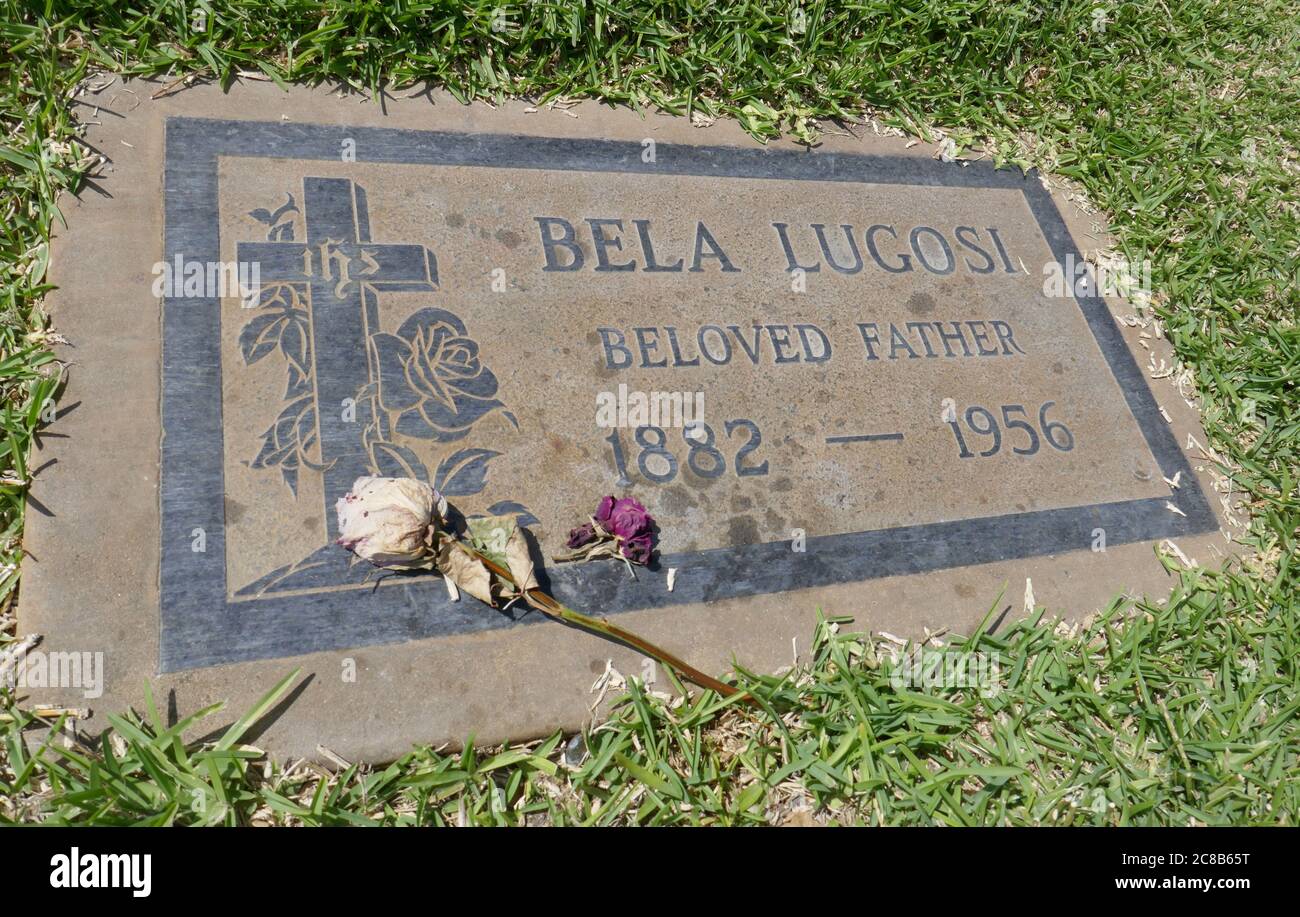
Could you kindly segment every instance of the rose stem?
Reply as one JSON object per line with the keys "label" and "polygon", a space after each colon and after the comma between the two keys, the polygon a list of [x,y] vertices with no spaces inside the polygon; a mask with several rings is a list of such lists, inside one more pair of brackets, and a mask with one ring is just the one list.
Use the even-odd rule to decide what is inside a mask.
{"label": "rose stem", "polygon": [[[560,603],[550,595],[538,588],[526,590],[525,596],[532,605],[551,617],[571,623],[588,630],[610,637],[633,647],[676,671],[697,685],[714,691],[725,698],[741,693],[738,689],[701,672],[679,658],[630,632],[605,620],[578,612]],[[520,588],[509,571],[475,549],[460,543],[460,545],[482,562],[492,572]]]}

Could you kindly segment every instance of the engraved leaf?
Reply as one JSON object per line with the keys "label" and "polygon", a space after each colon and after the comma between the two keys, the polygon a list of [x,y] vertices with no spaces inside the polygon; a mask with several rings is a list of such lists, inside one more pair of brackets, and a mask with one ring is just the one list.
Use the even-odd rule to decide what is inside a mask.
{"label": "engraved leaf", "polygon": [[260,295],[258,304],[260,308],[269,309],[269,308],[288,309],[292,308],[297,296],[296,292],[290,284],[275,284],[263,288]]}
{"label": "engraved leaf", "polygon": [[377,403],[377,385],[372,381],[358,389],[353,401],[356,412],[355,420],[363,427],[362,438],[368,449],[373,443],[391,441],[392,437],[391,423],[386,412],[380,409]]}
{"label": "engraved leaf", "polygon": [[314,401],[309,395],[290,403],[283,410],[275,422],[262,434],[263,444],[258,454],[251,463],[252,468],[279,467],[285,482],[296,497],[296,489],[299,466],[304,464],[317,469],[306,457],[306,453],[316,441]]}
{"label": "engraved leaf", "polygon": [[488,507],[488,512],[493,515],[515,515],[516,524],[520,526],[539,525],[540,521],[522,504],[512,501],[500,501]]}
{"label": "engraved leaf", "polygon": [[374,472],[381,477],[403,477],[414,478],[428,484],[428,471],[412,449],[389,442],[378,441],[372,444],[371,453]]}
{"label": "engraved leaf", "polygon": [[285,214],[298,211],[294,197],[292,193],[286,192],[286,202],[277,209],[271,216],[271,222],[275,223],[279,221]]}
{"label": "engraved leaf", "polygon": [[456,452],[439,464],[435,474],[434,488],[447,496],[470,496],[478,493],[484,488],[488,461],[501,453],[484,449],[464,449]]}
{"label": "engraved leaf", "polygon": [[295,365],[291,363],[288,368],[288,376],[284,398],[287,400],[296,398],[307,393],[311,390],[309,378]]}
{"label": "engraved leaf", "polygon": [[278,343],[280,351],[293,367],[297,368],[301,374],[307,375],[310,356],[309,351],[309,339],[306,327],[306,316],[298,310],[291,310],[279,334]]}
{"label": "engraved leaf", "polygon": [[270,225],[278,222],[285,214],[298,211],[293,194],[286,192],[287,201],[273,212],[265,208],[257,208],[247,213],[259,222]]}
{"label": "engraved leaf", "polygon": [[256,316],[249,321],[241,331],[239,343],[241,353],[246,364],[251,365],[275,350],[279,342],[280,332],[279,324],[285,319],[283,313],[271,313]]}

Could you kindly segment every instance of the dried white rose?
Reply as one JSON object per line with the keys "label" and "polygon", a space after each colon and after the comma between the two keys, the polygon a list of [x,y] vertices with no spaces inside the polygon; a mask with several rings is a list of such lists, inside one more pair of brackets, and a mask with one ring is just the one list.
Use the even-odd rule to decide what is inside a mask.
{"label": "dried white rose", "polygon": [[431,486],[412,478],[361,477],[355,481],[351,491],[336,502],[340,535],[336,542],[372,564],[389,567],[414,565],[428,557],[430,527],[437,524],[436,510],[440,509],[440,499]]}

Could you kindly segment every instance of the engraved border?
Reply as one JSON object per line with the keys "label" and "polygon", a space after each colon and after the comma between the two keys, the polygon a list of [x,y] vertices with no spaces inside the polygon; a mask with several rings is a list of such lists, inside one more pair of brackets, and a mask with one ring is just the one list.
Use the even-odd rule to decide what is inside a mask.
{"label": "engraved border", "polygon": [[[211,298],[164,298],[162,324],[161,548],[159,638],[161,672],[495,629],[543,619],[534,613],[518,620],[450,600],[437,580],[404,578],[369,591],[349,590],[230,603],[226,588],[219,302]],[[600,610],[609,613],[731,598],[1058,553],[1084,548],[1078,533],[1104,526],[1110,545],[1213,532],[1219,523],[1104,300],[1088,295],[1076,301],[1164,477],[1182,473],[1183,487],[1169,496],[814,537],[797,558],[784,541],[669,555],[632,581],[620,564],[586,564],[551,568],[548,585],[562,601],[583,604],[581,596],[601,595]],[[336,161],[343,138],[355,138],[359,162],[641,173],[1016,190],[1023,194],[1057,262],[1081,255],[1039,177],[978,162],[959,168],[926,159],[862,154],[683,145],[653,164],[642,163],[639,142],[170,117],[166,122],[164,259],[220,260],[217,160],[221,155]],[[207,532],[207,553],[192,553],[189,533],[198,525]],[[668,566],[690,570],[669,594],[662,581]],[[1187,515],[1170,513],[1167,500]]]}

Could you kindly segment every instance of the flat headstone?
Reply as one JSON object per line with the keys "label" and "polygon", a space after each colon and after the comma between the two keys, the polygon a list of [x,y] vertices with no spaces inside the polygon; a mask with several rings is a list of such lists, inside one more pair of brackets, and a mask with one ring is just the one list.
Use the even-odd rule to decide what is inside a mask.
{"label": "flat headstone", "polygon": [[90,730],[152,688],[173,716],[225,698],[234,716],[296,665],[306,680],[257,743],[284,754],[314,754],[319,743],[348,758],[385,758],[414,743],[527,737],[582,725],[607,660],[626,675],[655,675],[636,653],[515,608],[504,614],[449,594],[438,578],[379,577],[338,548],[334,503],[360,475],[415,475],[436,484],[466,514],[513,514],[529,524],[549,556],[606,492],[640,498],[662,527],[658,563],[633,575],[618,562],[547,566],[552,592],[579,609],[610,616],[706,670],[775,669],[806,653],[817,610],[898,634],[971,629],[993,607],[1021,614],[1026,580],[1054,614],[1085,615],[1122,591],[1164,593],[1169,581],[1151,546],[1167,538],[1208,565],[1225,549],[1211,483],[1186,448],[1198,420],[1168,378],[1152,382],[1149,365],[1172,358],[1159,336],[1116,322],[1133,307],[1088,288],[1052,289],[1043,266],[1076,264],[1099,241],[1037,177],[983,163],[948,163],[897,138],[828,137],[819,149],[756,144],[731,124],[700,131],[683,120],[582,105],[574,113],[460,105],[438,95],[363,104],[318,90],[201,87],[153,99],[154,84],[116,85],[84,98],[90,142],[110,160],[78,199],[63,203],[69,226],[55,242],[52,306],[71,380],[36,457],[19,623],[53,651],[103,652],[104,694],[86,701],[80,689],[31,690],[32,697],[91,707]]}

